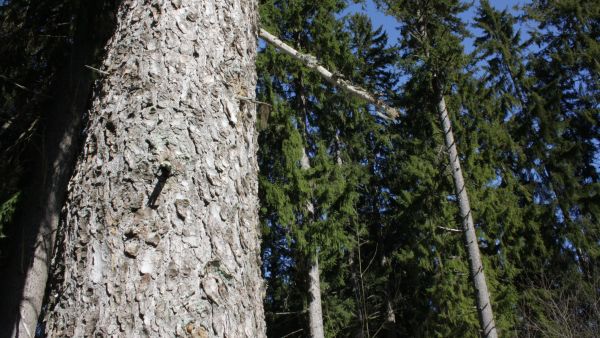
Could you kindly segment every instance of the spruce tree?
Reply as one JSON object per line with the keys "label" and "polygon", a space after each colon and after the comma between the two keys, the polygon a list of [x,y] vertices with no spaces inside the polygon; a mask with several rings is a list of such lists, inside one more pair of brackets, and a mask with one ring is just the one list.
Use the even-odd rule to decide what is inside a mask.
{"label": "spruce tree", "polygon": [[[456,86],[458,72],[466,64],[460,41],[467,33],[463,24],[456,15],[465,10],[466,6],[458,1],[443,1],[434,3],[417,1],[381,1],[380,4],[385,4],[387,12],[398,18],[404,38],[402,42],[406,67],[413,78],[419,76],[425,79],[424,89],[430,101],[429,107],[438,113],[441,125],[442,136],[449,158],[449,166],[454,184],[454,197],[459,206],[461,227],[464,234],[471,279],[478,310],[481,334],[487,337],[497,337],[488,285],[484,274],[481,255],[471,209],[456,143],[451,124],[449,113],[452,103],[447,104],[445,96],[453,94],[452,85]],[[452,111],[458,113],[462,107],[456,105]],[[454,115],[454,125],[458,118]]]}
{"label": "spruce tree", "polygon": [[[283,73],[281,77],[266,74],[265,88],[274,106],[273,118],[278,118],[278,114],[289,112],[282,117],[284,126],[291,122],[292,132],[300,137],[298,142],[281,141],[287,148],[280,156],[290,156],[287,160],[292,163],[287,169],[298,172],[288,191],[273,171],[261,186],[266,197],[266,207],[273,208],[274,216],[269,218],[270,227],[284,226],[291,233],[284,245],[290,246],[292,257],[288,257],[295,266],[291,268],[298,284],[305,286],[308,297],[302,297],[308,305],[308,316],[311,335],[318,337],[322,335],[322,320],[319,289],[323,283],[316,278],[319,274],[318,255],[328,255],[328,242],[335,244],[343,238],[335,227],[335,222],[328,210],[332,192],[335,199],[335,190],[340,181],[328,182],[327,177],[331,177],[332,167],[311,164],[319,153],[326,151],[321,140],[323,136],[319,133],[317,121],[321,115],[332,114],[328,110],[332,108],[321,102],[326,95],[319,76],[310,72],[290,58],[280,55],[268,46],[267,51],[273,58],[270,62]],[[343,6],[342,1],[329,1],[315,7],[301,2],[265,3],[261,7],[263,21],[268,30],[285,39],[291,39],[291,45],[300,50],[309,51],[331,67],[340,49],[337,40],[343,40],[340,24],[334,16]],[[280,201],[271,201],[272,196],[283,189],[281,193],[291,195],[284,204]],[[263,165],[278,159],[265,156],[269,150],[265,149],[261,152]],[[281,69],[274,59],[287,59],[288,67]],[[269,129],[281,128],[281,124],[269,122]],[[320,158],[331,161],[326,154],[320,154]],[[268,137],[270,132],[265,130],[262,137]],[[290,105],[284,111],[278,107]],[[275,103],[282,98],[288,102]],[[288,136],[277,133],[276,138]],[[325,179],[324,184],[318,183],[319,179]],[[274,18],[285,18],[275,22]],[[271,243],[264,243],[267,248]],[[267,310],[269,315],[269,306],[267,302]],[[294,166],[299,166],[299,172]]]}
{"label": "spruce tree", "polygon": [[532,147],[530,162],[538,163],[537,171],[546,191],[550,192],[548,199],[555,224],[556,239],[562,246],[556,250],[557,257],[563,256],[578,266],[591,281],[597,272],[599,252],[597,244],[600,237],[600,211],[594,201],[599,191],[599,174],[597,163],[599,146],[597,141],[600,134],[600,103],[598,98],[600,93],[600,66],[598,62],[600,46],[598,41],[600,34],[600,6],[594,1],[535,1],[526,8],[529,17],[539,23],[533,39],[541,50],[532,53],[529,65],[534,81],[531,88],[535,95],[531,103],[533,132],[538,135]]}
{"label": "spruce tree", "polygon": [[[565,294],[592,289],[595,282],[593,257],[597,251],[597,232],[598,216],[589,199],[596,195],[597,171],[593,164],[598,148],[591,139],[598,129],[594,116],[598,116],[595,94],[598,82],[594,62],[589,62],[596,49],[594,38],[598,10],[596,4],[585,2],[535,2],[527,7],[525,19],[538,25],[536,30],[531,31],[532,38],[523,42],[515,26],[520,22],[507,11],[497,11],[486,1],[482,1],[475,23],[483,32],[476,42],[486,75],[483,79],[491,96],[497,101],[497,111],[504,115],[504,129],[510,133],[501,176],[501,188],[512,185],[516,188],[511,195],[519,207],[513,226],[504,228],[499,242],[506,266],[512,265],[514,272],[509,279],[519,304],[520,334],[535,334],[556,328],[547,318],[557,314],[548,312],[553,308],[544,299],[549,296],[554,304],[564,304]],[[597,321],[584,303],[577,301],[578,305],[561,310],[590,323]],[[578,325],[576,329],[585,335],[586,330]],[[569,323],[564,323],[563,327],[574,327]],[[556,290],[547,288],[552,283]]]}
{"label": "spruce tree", "polygon": [[[360,136],[347,130],[373,118],[364,104],[348,97],[337,88],[325,84],[320,76],[295,61],[267,46],[259,61],[259,73],[264,74],[259,82],[259,93],[263,99],[273,104],[267,129],[261,134],[261,170],[264,174],[261,184],[263,220],[268,240],[263,243],[264,272],[269,282],[266,304],[269,334],[275,336],[308,329],[306,325],[288,326],[289,319],[303,312],[310,301],[306,280],[311,266],[305,262],[318,250],[323,294],[329,295],[323,299],[323,311],[327,336],[345,335],[355,329],[350,321],[356,306],[353,298],[354,286],[348,283],[350,266],[356,262],[348,258],[356,249],[354,229],[358,224],[356,208],[359,185],[365,172],[350,155],[354,148],[349,139],[359,142]],[[391,51],[378,52],[385,47],[385,36],[378,32],[373,32],[365,17],[348,19],[348,31],[355,30],[362,40],[354,39],[344,29],[344,20],[334,17],[345,5],[340,1],[331,1],[315,6],[299,2],[265,3],[262,7],[263,23],[267,30],[282,38],[295,49],[315,55],[324,66],[350,81],[361,79],[357,84],[383,88],[390,77],[383,69],[391,63],[385,59],[393,58]],[[276,304],[269,296],[291,298],[291,294],[300,294],[303,302]],[[352,52],[353,47],[369,54],[360,58],[360,63]],[[274,258],[271,253],[278,251],[290,256],[286,258]],[[302,166],[303,152],[310,165]],[[311,205],[313,212],[307,212],[307,205]],[[291,181],[286,170],[294,175]],[[363,79],[362,74],[369,74],[368,79]]]}

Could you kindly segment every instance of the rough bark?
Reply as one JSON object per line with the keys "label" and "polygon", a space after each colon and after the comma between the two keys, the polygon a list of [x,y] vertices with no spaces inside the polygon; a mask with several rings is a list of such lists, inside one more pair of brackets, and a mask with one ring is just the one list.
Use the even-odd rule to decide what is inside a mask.
{"label": "rough bark", "polygon": [[257,1],[184,0],[158,1],[126,0],[120,6],[116,33],[108,44],[101,89],[93,101],[84,149],[70,182],[60,233],[63,242],[53,263],[56,279],[51,291],[46,333],[50,336],[124,336],[260,337],[265,335],[262,301],[264,291],[259,270],[259,254],[255,110],[251,100],[255,94],[255,70]]}
{"label": "rough bark", "polygon": [[90,37],[93,19],[89,17],[94,11],[96,4],[79,7],[72,51],[64,67],[55,81],[51,104],[47,114],[42,117],[42,154],[34,160],[26,189],[26,201],[18,219],[19,236],[13,239],[19,243],[11,254],[11,263],[0,272],[2,276],[0,291],[2,302],[0,314],[0,331],[12,337],[34,337],[44,297],[51,257],[55,242],[55,235],[68,183],[80,144],[79,139],[82,123],[82,118],[91,92],[93,77],[90,71],[85,69],[83,65],[94,62],[94,49],[104,44],[102,31]]}
{"label": "rough bark", "polygon": [[331,84],[341,89],[347,93],[370,103],[374,105],[384,113],[376,112],[379,117],[388,120],[393,120],[398,117],[398,110],[389,106],[382,100],[366,90],[358,86],[352,84],[346,80],[339,74],[333,73],[319,64],[317,58],[309,54],[301,53],[264,29],[260,29],[260,37],[270,44],[284,52],[286,54],[301,62],[307,67],[315,71]]}
{"label": "rough bark", "polygon": [[467,248],[471,279],[475,290],[477,307],[482,335],[484,337],[497,338],[497,334],[490,298],[485,277],[476,233],[468,196],[462,172],[457,149],[445,100],[441,90],[440,85],[436,83],[435,87],[437,98],[438,113],[441,122],[445,137],[444,139],[448,154],[454,182],[455,190],[459,207],[465,241]]}

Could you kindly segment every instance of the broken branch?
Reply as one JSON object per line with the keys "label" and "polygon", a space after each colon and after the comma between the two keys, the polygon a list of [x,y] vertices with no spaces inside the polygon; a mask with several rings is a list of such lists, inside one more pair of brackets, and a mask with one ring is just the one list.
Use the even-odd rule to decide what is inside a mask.
{"label": "broken branch", "polygon": [[298,51],[267,31],[261,28],[259,33],[260,37],[268,43],[279,49],[288,55],[301,62],[307,67],[317,72],[327,81],[333,85],[356,97],[375,105],[379,109],[385,113],[376,112],[377,116],[387,120],[394,120],[399,115],[397,110],[387,105],[385,102],[361,87],[353,85],[348,81],[341,78],[319,64],[317,58],[311,55],[302,53]]}

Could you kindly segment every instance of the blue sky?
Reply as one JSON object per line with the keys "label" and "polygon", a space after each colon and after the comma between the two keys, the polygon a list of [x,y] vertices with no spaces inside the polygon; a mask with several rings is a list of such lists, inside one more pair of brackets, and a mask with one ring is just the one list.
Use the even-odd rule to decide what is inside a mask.
{"label": "blue sky", "polygon": [[[383,26],[389,37],[392,44],[396,42],[399,36],[395,19],[380,12],[376,7],[372,0],[367,0],[365,4],[353,4],[348,7],[344,14],[355,13],[365,13],[371,18],[374,26],[376,27]],[[516,6],[521,6],[529,1],[522,0],[490,0],[490,3],[496,8],[500,10],[507,9],[511,10]],[[479,2],[475,1],[472,7],[461,15],[461,17],[471,30],[474,28],[469,25],[472,23]],[[464,43],[465,50],[468,52],[472,51],[473,39],[466,39]]]}

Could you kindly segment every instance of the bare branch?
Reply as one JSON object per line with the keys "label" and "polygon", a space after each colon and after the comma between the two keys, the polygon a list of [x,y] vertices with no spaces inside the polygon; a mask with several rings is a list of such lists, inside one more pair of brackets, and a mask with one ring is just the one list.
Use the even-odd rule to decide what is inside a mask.
{"label": "bare branch", "polygon": [[256,100],[248,97],[240,96],[236,96],[237,99],[244,101],[246,101],[260,105],[269,106],[267,107],[272,107],[272,105],[268,103],[261,101]]}
{"label": "bare branch", "polygon": [[105,71],[98,69],[88,65],[83,65],[87,68],[96,72],[104,75],[108,75],[109,73]]}
{"label": "bare branch", "polygon": [[319,64],[317,58],[311,55],[302,53],[298,51],[267,31],[261,28],[259,33],[260,37],[268,43],[279,49],[286,54],[301,62],[307,67],[319,73],[326,81],[348,93],[356,97],[364,100],[374,105],[384,113],[377,111],[375,115],[387,120],[394,120],[399,114],[397,110],[389,106],[382,100],[366,90],[358,86],[356,86],[336,75]]}
{"label": "bare branch", "polygon": [[285,338],[293,335],[299,332],[303,331],[303,329],[299,329],[299,330],[294,331],[287,334],[281,337],[284,338]]}
{"label": "bare branch", "polygon": [[464,231],[460,229],[456,229],[442,226],[438,226],[436,227],[446,231],[455,232],[462,232]]}
{"label": "bare branch", "polygon": [[18,88],[22,90],[36,94],[44,97],[48,98],[51,97],[43,93],[29,88],[15,81],[4,75],[0,74],[0,78],[4,80]]}

